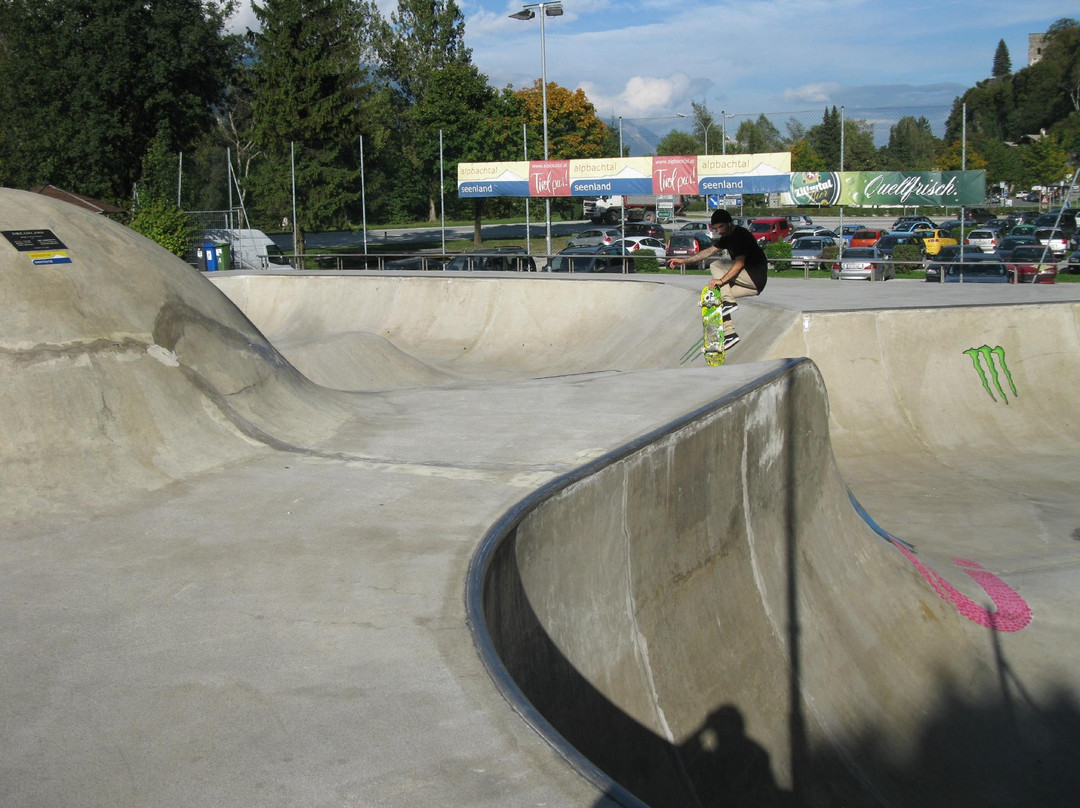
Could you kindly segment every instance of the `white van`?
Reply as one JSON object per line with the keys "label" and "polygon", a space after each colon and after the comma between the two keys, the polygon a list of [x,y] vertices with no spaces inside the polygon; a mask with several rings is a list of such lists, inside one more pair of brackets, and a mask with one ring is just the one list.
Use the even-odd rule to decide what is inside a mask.
{"label": "white van", "polygon": [[204,231],[203,240],[230,244],[230,269],[263,270],[273,267],[293,268],[292,264],[286,259],[281,250],[273,240],[260,230],[252,229],[223,229]]}

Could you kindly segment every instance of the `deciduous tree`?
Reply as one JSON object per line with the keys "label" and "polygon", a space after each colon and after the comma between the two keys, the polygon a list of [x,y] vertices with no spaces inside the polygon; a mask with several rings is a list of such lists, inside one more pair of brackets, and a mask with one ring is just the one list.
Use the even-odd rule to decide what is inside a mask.
{"label": "deciduous tree", "polygon": [[3,183],[23,187],[46,182],[115,201],[126,197],[139,174],[142,157],[158,131],[168,132],[170,151],[182,150],[213,123],[212,106],[220,100],[232,66],[233,39],[224,34],[224,24],[233,7],[231,2],[188,0],[3,0],[0,4],[0,92],[4,113],[0,118],[0,161]]}

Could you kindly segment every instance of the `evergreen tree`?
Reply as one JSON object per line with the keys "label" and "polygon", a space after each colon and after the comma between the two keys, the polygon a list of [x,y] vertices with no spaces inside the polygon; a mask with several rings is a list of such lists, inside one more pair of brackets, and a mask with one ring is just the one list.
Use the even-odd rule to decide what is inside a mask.
{"label": "evergreen tree", "polygon": [[373,4],[363,0],[268,0],[252,6],[262,28],[253,38],[252,92],[251,107],[253,142],[262,154],[249,182],[260,219],[277,222],[292,208],[291,168],[294,151],[298,231],[344,226],[360,200],[359,142],[364,130],[364,114],[376,92],[362,64],[370,57],[369,41],[377,15]]}
{"label": "evergreen tree", "polygon": [[395,94],[394,108],[403,157],[398,174],[398,186],[408,190],[415,198],[414,206],[424,203],[429,220],[436,220],[439,197],[439,142],[442,133],[443,154],[460,158],[478,128],[483,128],[482,113],[494,95],[483,76],[471,62],[471,50],[464,46],[464,18],[454,0],[398,0],[397,10],[392,14],[390,24],[382,28],[377,45],[382,64],[382,76]]}
{"label": "evergreen tree", "polygon": [[929,121],[924,117],[916,118],[909,116],[901,119],[891,128],[889,142],[884,148],[883,161],[885,169],[892,170],[924,171],[933,169],[935,157],[939,149],[939,143],[932,133]]}
{"label": "evergreen tree", "polygon": [[823,118],[822,123],[811,128],[807,134],[807,144],[826,164],[830,170],[836,170],[840,167],[841,145],[841,121],[838,109],[834,105],[831,110],[826,109]]}
{"label": "evergreen tree", "polygon": [[213,122],[211,107],[220,100],[232,66],[234,38],[224,36],[224,25],[232,4],[191,0],[3,0],[0,4],[0,95],[5,113],[0,117],[0,181],[24,188],[47,181],[72,190],[114,200],[126,198],[140,173],[142,157],[158,131],[168,132],[167,149],[175,153],[191,144]]}
{"label": "evergreen tree", "polygon": [[1008,49],[1004,40],[1000,39],[993,59],[992,76],[995,78],[1002,78],[1011,74],[1012,70],[1011,61]]}

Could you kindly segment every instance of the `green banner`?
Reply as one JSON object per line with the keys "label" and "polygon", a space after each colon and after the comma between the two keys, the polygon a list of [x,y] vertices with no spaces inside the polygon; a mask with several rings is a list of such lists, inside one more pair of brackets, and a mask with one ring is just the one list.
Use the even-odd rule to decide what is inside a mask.
{"label": "green banner", "polygon": [[879,206],[943,206],[982,205],[986,203],[985,170],[974,171],[880,172],[863,171],[855,172],[796,172],[792,174],[791,195],[795,205],[841,205],[866,207]]}

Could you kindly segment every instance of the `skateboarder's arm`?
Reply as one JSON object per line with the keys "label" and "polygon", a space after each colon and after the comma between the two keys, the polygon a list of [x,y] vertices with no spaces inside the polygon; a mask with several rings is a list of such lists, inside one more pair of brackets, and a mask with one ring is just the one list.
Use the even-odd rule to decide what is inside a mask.
{"label": "skateboarder's arm", "polygon": [[696,263],[700,262],[709,257],[719,252],[718,248],[714,246],[709,246],[696,254],[685,258],[673,258],[668,261],[669,268],[674,268],[677,266],[683,266],[687,264]]}
{"label": "skateboarder's arm", "polygon": [[721,278],[713,278],[708,285],[711,288],[718,288],[733,281],[743,269],[745,265],[745,257],[739,256],[732,261],[728,270]]}

